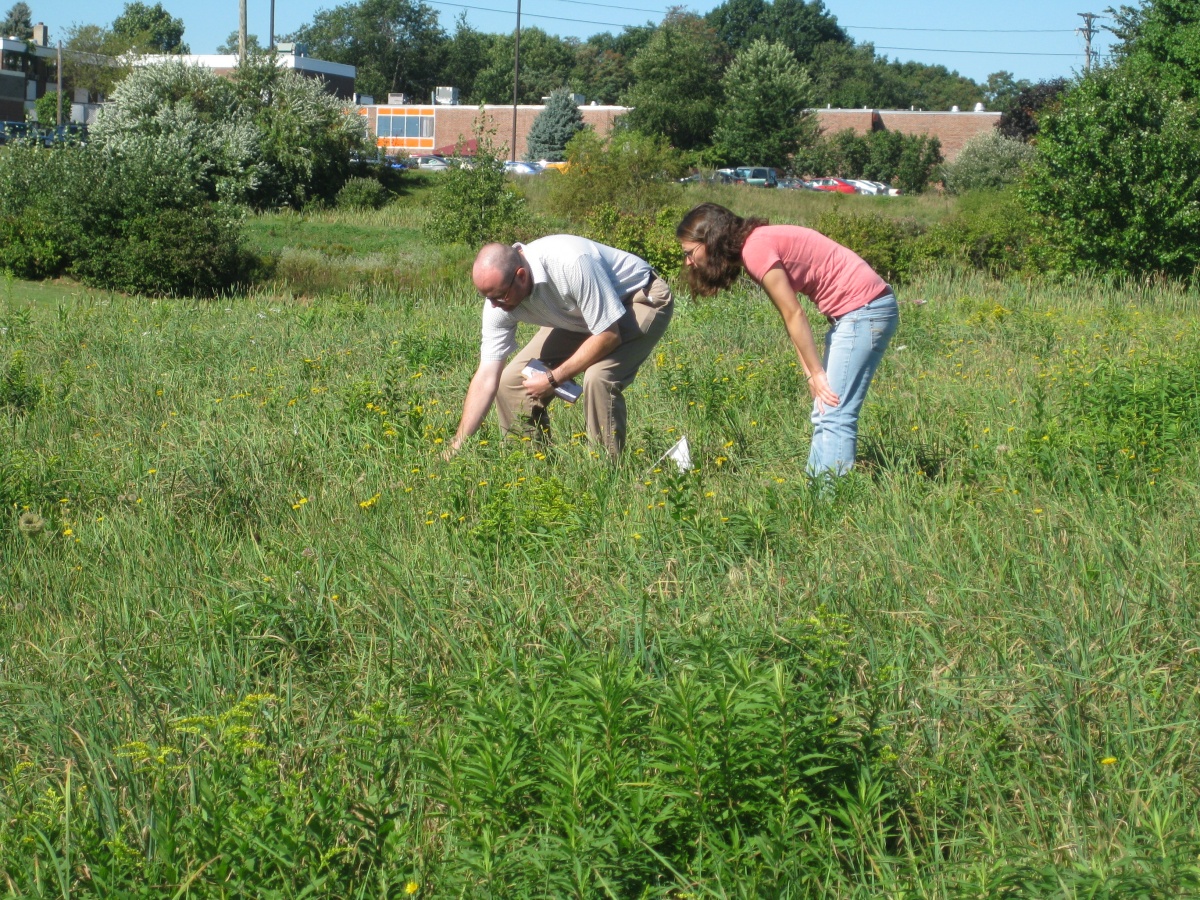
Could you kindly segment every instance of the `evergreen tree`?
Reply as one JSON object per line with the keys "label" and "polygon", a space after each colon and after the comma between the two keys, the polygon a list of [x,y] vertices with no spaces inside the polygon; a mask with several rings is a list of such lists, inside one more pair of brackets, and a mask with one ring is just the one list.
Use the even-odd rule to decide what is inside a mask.
{"label": "evergreen tree", "polygon": [[532,159],[543,159],[549,161],[562,161],[565,157],[565,149],[567,142],[585,127],[582,116],[568,88],[561,88],[552,92],[544,109],[534,120],[527,138],[527,154]]}
{"label": "evergreen tree", "polygon": [[30,7],[23,0],[18,0],[7,12],[3,25],[3,37],[11,36],[21,39],[29,39],[32,35],[32,13]]}

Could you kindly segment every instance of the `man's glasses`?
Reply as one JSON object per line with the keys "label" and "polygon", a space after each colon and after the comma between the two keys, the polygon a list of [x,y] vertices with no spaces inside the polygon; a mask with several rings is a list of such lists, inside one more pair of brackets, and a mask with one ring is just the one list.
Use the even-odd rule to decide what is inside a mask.
{"label": "man's glasses", "polygon": [[508,284],[499,296],[485,298],[492,304],[503,307],[508,303],[508,295],[511,291],[517,276],[518,269],[514,273]]}

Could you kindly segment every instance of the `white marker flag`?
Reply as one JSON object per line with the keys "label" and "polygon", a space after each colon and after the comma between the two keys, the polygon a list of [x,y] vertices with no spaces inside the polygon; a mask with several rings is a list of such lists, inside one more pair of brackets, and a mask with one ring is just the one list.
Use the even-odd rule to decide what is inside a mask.
{"label": "white marker flag", "polygon": [[661,457],[658,462],[668,458],[674,461],[681,472],[685,473],[691,470],[692,466],[687,438],[683,436]]}

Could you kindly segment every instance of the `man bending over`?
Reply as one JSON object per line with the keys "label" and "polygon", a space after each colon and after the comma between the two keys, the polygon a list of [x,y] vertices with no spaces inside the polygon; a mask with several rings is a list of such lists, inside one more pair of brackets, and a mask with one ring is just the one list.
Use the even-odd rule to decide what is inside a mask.
{"label": "man bending over", "polygon": [[[507,434],[549,438],[548,405],[555,396],[555,387],[582,374],[588,438],[603,445],[613,459],[622,451],[626,437],[626,406],[623,394],[667,328],[673,312],[673,298],[669,287],[641,257],[576,236],[555,234],[524,245],[487,244],[480,251],[471,270],[474,286],[485,299],[482,320],[481,360],[466,395],[461,421],[448,452],[454,453],[479,427],[495,400],[501,429]],[[506,367],[505,362],[517,349],[516,332],[519,321],[542,327]],[[521,372],[532,359],[541,360],[550,371],[527,378]]]}

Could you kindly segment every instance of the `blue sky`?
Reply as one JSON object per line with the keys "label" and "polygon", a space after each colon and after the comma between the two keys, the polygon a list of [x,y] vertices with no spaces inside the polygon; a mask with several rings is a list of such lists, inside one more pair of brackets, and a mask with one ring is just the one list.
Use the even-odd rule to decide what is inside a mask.
{"label": "blue sky", "polygon": [[[1075,32],[1084,23],[1077,13],[1090,11],[1102,15],[1110,0],[1094,6],[1075,0],[1014,0],[1004,3],[978,4],[938,0],[904,4],[879,0],[828,0],[826,7],[857,42],[873,42],[879,52],[893,59],[939,64],[981,82],[991,73],[1002,69],[1031,80],[1070,75],[1084,67],[1083,38]],[[659,0],[604,0],[598,4],[580,0],[522,0],[522,27],[537,26],[551,33],[584,38],[598,32],[659,21],[670,4]],[[238,24],[238,0],[162,0],[164,7],[185,21],[185,38],[194,53],[211,53]],[[37,20],[50,25],[52,42],[61,36],[70,24],[108,24],[124,9],[124,0],[27,0]],[[442,25],[450,32],[458,15],[465,11],[472,26],[485,32],[509,32],[514,28],[516,0],[426,0],[440,15]],[[276,0],[275,33],[282,36],[308,22],[319,8],[338,5],[338,0]],[[269,23],[269,0],[248,0],[249,29],[265,42]],[[1102,54],[1110,44],[1111,35],[1102,28],[1093,40],[1093,48]],[[719,4],[719,0],[704,0],[686,7],[701,14]],[[1096,25],[1112,24],[1102,17]]]}

